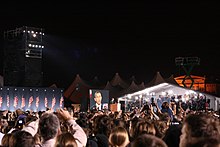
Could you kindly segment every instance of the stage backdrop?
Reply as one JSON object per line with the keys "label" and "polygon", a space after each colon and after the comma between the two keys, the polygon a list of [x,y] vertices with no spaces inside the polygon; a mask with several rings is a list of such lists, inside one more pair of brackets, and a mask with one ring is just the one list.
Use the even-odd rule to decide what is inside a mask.
{"label": "stage backdrop", "polygon": [[19,108],[25,111],[28,110],[39,111],[43,111],[47,109],[45,108],[52,108],[54,111],[58,108],[63,108],[64,106],[63,89],[59,88],[40,88],[32,87],[34,88],[28,87],[0,87],[0,110],[8,110],[13,111]]}

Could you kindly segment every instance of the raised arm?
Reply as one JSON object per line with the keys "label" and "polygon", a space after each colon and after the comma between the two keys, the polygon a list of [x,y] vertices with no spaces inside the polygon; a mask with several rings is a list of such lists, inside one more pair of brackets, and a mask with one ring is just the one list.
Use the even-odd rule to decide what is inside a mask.
{"label": "raised arm", "polygon": [[82,147],[86,146],[87,141],[87,137],[86,134],[82,128],[80,127],[69,113],[67,110],[59,109],[58,108],[57,112],[61,119],[63,119],[67,124],[70,128],[70,131],[73,135],[76,140],[78,147]]}

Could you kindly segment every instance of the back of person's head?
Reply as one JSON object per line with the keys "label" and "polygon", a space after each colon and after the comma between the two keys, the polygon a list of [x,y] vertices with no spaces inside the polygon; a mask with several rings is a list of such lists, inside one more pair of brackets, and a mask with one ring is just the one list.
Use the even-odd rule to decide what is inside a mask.
{"label": "back of person's head", "polygon": [[182,124],[186,127],[182,128],[185,129],[188,137],[190,138],[193,137],[214,137],[219,138],[220,136],[220,128],[219,121],[217,121],[211,116],[207,114],[203,113],[199,114],[190,114],[184,119],[184,123]]}
{"label": "back of person's head", "polygon": [[67,132],[63,133],[57,136],[56,140],[55,145],[54,147],[77,147],[77,143],[76,143],[75,139],[71,133]]}
{"label": "back of person's head", "polygon": [[135,138],[140,135],[143,134],[149,134],[154,135],[156,134],[156,130],[153,123],[149,121],[145,120],[140,120],[136,125],[134,131],[134,135],[133,137]]}
{"label": "back of person's head", "polygon": [[98,147],[109,147],[109,143],[108,138],[106,135],[102,134],[98,134],[95,136],[97,140],[96,144],[97,142]]}
{"label": "back of person's head", "polygon": [[32,135],[34,138],[35,145],[40,145],[41,143],[41,137],[39,133],[36,133],[34,136]]}
{"label": "back of person's head", "polygon": [[113,129],[110,134],[109,138],[109,142],[112,146],[116,146],[125,147],[129,142],[129,136],[127,130],[123,127],[120,126],[118,127],[113,128]]}
{"label": "back of person's head", "polygon": [[16,111],[15,111],[17,115],[18,116],[24,114],[24,112],[20,109],[16,109]]}
{"label": "back of person's head", "polygon": [[198,114],[188,114],[186,118],[184,119],[183,126],[181,132],[182,132],[179,146],[181,147],[185,147],[188,145],[186,144],[194,143],[194,142],[203,138],[207,138],[208,139],[210,138],[219,140],[220,136],[220,128],[219,121],[215,120],[214,117],[208,114],[202,113]]}
{"label": "back of person's head", "polygon": [[107,115],[97,115],[99,116],[95,117],[94,126],[94,133],[97,134],[103,134],[107,136],[109,136],[111,129],[112,121],[111,117],[110,119]]}
{"label": "back of person's head", "polygon": [[34,137],[29,133],[28,132],[19,130],[20,131],[17,131],[14,133],[12,135],[9,139],[9,147],[34,147],[35,143],[34,141]]}
{"label": "back of person's head", "polygon": [[161,121],[166,121],[168,125],[170,123],[171,119],[171,118],[167,112],[164,112],[160,114],[159,115]]}
{"label": "back of person's head", "polygon": [[80,112],[79,115],[78,119],[76,121],[78,125],[79,123],[80,127],[84,128],[88,128],[89,127],[88,124],[89,126],[88,121],[87,114],[83,112]]}
{"label": "back of person's head", "polygon": [[167,122],[165,121],[157,120],[159,121],[155,121],[154,124],[156,132],[156,134],[155,135],[160,138],[163,138],[166,132],[169,127],[167,124]]}
{"label": "back of person's head", "polygon": [[200,138],[202,139],[198,139],[193,142],[187,142],[185,145],[185,147],[220,147],[220,140],[219,139],[209,138]]}
{"label": "back of person's head", "polygon": [[173,147],[179,147],[181,132],[181,130],[182,126],[180,125],[171,125],[166,131],[162,139],[164,140],[166,144],[170,147],[170,146]]}
{"label": "back of person's head", "polygon": [[165,102],[162,103],[161,108],[164,109],[168,109],[169,107],[169,103],[165,101]]}
{"label": "back of person's head", "polygon": [[8,133],[4,134],[4,135],[1,141],[1,145],[6,147],[9,146],[9,140],[12,135],[12,133]]}
{"label": "back of person's head", "polygon": [[132,142],[131,147],[168,147],[165,142],[161,139],[153,135],[147,134],[143,134],[139,136]]}
{"label": "back of person's head", "polygon": [[120,118],[116,118],[118,119],[113,119],[113,127],[117,126],[121,126],[125,128],[127,128],[127,126],[126,121]]}
{"label": "back of person's head", "polygon": [[60,122],[58,118],[55,114],[51,113],[45,113],[40,117],[39,124],[39,132],[41,136],[43,139],[43,141],[47,141],[47,140],[55,138],[57,136],[60,129]]}

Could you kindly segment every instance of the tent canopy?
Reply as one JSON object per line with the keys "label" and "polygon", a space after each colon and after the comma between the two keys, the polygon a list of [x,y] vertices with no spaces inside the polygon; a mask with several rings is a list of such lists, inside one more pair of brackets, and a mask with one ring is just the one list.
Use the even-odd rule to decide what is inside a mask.
{"label": "tent canopy", "polygon": [[191,98],[195,98],[202,97],[208,99],[210,99],[210,108],[212,108],[214,110],[218,110],[218,103],[220,102],[217,102],[220,98],[218,98],[214,96],[209,94],[196,91],[173,84],[164,82],[159,84],[158,84],[144,89],[136,92],[127,94],[117,99],[120,101],[128,101],[132,100],[133,101],[143,99],[147,101],[150,101],[151,97],[153,97],[157,99],[161,95],[171,96],[175,96],[176,97],[181,96],[182,99],[180,100],[185,101],[186,101],[190,99]]}

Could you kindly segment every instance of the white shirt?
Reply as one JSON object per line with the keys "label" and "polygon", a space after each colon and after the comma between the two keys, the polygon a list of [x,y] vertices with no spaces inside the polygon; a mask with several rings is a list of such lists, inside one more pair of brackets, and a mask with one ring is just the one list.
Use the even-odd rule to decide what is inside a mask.
{"label": "white shirt", "polygon": [[96,108],[98,108],[98,110],[102,110],[101,105],[102,104],[98,105],[96,102]]}
{"label": "white shirt", "polygon": [[2,139],[5,134],[4,135],[1,131],[0,133],[0,145],[3,145],[1,143]]}

